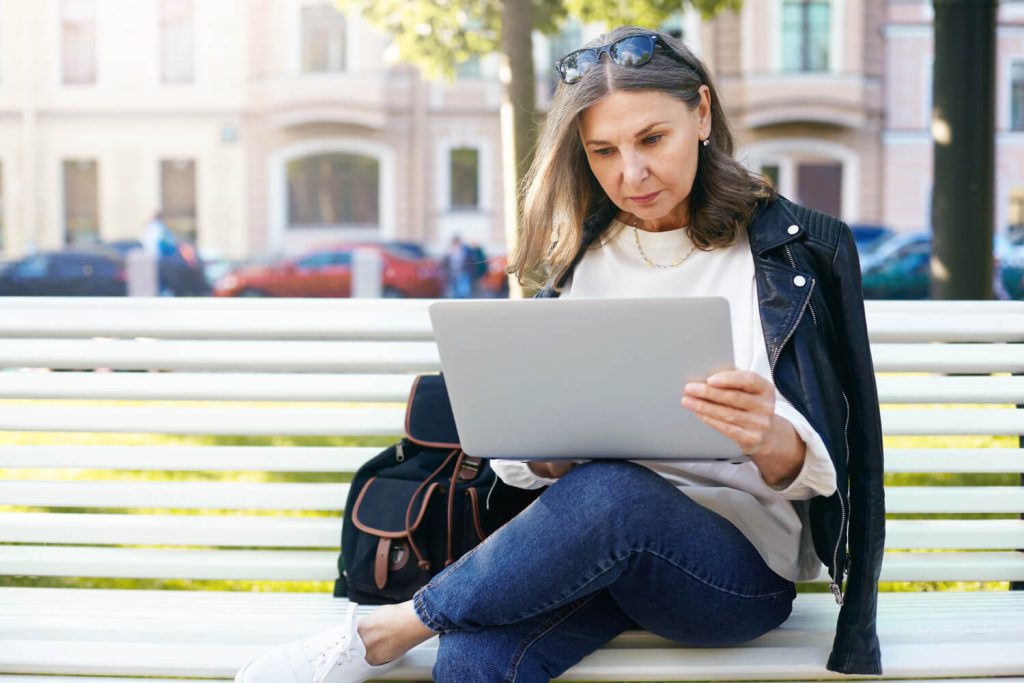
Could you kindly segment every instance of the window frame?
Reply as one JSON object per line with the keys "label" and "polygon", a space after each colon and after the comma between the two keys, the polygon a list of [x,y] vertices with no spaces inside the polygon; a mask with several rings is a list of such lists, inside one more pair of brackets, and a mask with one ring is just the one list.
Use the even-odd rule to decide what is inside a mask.
{"label": "window frame", "polygon": [[[326,230],[357,231],[369,230],[380,233],[384,219],[382,204],[383,193],[383,160],[378,156],[359,151],[337,150],[323,150],[294,156],[284,162],[284,192],[286,199],[284,228],[286,232],[298,230],[320,231]],[[322,223],[292,222],[292,209],[290,197],[291,177],[289,173],[289,166],[294,163],[306,160],[313,160],[322,157],[350,157],[373,161],[376,165],[376,186],[377,194],[376,223],[362,222],[342,222]]]}
{"label": "window frame", "polygon": [[[58,58],[55,65],[57,72],[58,83],[64,87],[89,87],[96,86],[100,79],[99,56],[99,33],[98,0],[56,0],[57,29],[56,34]],[[67,16],[68,5],[75,3],[87,4],[91,5],[91,35],[92,39],[91,70],[91,78],[87,80],[70,80],[68,67],[68,48],[65,32],[67,26],[71,20]],[[75,23],[85,23],[84,20]]]}
{"label": "window frame", "polygon": [[[482,172],[481,164],[482,158],[482,152],[479,145],[454,145],[447,148],[448,186],[447,194],[448,198],[448,210],[453,213],[475,213],[481,211],[482,197],[481,198]],[[455,168],[455,153],[464,151],[471,151],[475,153],[475,186],[474,190],[475,200],[473,204],[459,204],[455,202],[456,197]]]}
{"label": "window frame", "polygon": [[[296,70],[299,75],[306,77],[317,77],[334,76],[351,72],[353,34],[352,27],[353,22],[348,14],[339,9],[327,0],[304,0],[295,7],[296,19],[296,55]],[[327,65],[326,69],[307,69],[305,62],[306,37],[305,32],[305,13],[308,9],[333,9],[342,19],[343,32],[340,49],[338,49],[336,57],[340,60],[340,68],[332,68],[330,43],[328,46]]]}
{"label": "window frame", "polygon": [[[779,70],[784,73],[791,74],[817,74],[828,73],[833,70],[834,51],[836,47],[833,42],[835,24],[836,4],[831,0],[780,0],[778,5],[779,11],[778,18]],[[817,4],[824,4],[828,11],[828,19],[825,42],[827,49],[824,66],[820,68],[810,68],[811,39],[810,7]],[[798,5],[801,9],[801,27],[799,32],[800,44],[800,65],[794,69],[786,65],[786,51],[784,47],[787,37],[785,26],[786,7],[791,5]]]}
{"label": "window frame", "polygon": [[[95,177],[95,189],[94,193],[95,211],[95,241],[102,240],[102,196],[101,192],[102,184],[100,160],[94,157],[88,158],[77,157],[79,158],[64,158],[60,160],[61,204],[61,223],[63,235],[62,244],[66,246],[73,246],[80,243],[71,239],[74,233],[81,232],[77,230],[73,231],[69,229],[70,208],[69,203],[69,177],[67,171],[69,165],[87,163],[93,166]],[[85,241],[86,245],[93,241]]]}
{"label": "window frame", "polygon": [[[157,40],[158,80],[163,85],[193,85],[196,81],[196,0],[157,0]],[[169,78],[167,53],[168,47],[166,32],[169,24],[167,17],[168,12],[165,5],[170,2],[177,2],[186,3],[188,7],[188,17],[187,22],[189,33],[188,78]],[[182,24],[187,23],[183,19]]]}

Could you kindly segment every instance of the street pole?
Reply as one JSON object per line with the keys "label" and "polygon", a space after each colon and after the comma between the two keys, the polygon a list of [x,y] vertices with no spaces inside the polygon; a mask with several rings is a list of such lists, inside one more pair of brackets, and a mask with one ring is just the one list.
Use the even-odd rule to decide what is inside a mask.
{"label": "street pole", "polygon": [[935,299],[992,299],[993,267],[995,121],[995,72],[997,0],[934,0],[934,47],[932,133],[934,153],[934,184],[932,196],[932,217],[933,239],[931,267],[931,296]]}

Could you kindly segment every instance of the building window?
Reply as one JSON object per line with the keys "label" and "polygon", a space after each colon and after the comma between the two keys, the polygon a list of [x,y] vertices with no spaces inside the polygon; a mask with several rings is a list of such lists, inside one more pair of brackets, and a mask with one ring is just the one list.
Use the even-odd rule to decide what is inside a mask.
{"label": "building window", "polygon": [[95,0],[62,0],[61,5],[62,76],[62,83],[67,84],[94,84],[96,80],[96,9]]}
{"label": "building window", "polygon": [[346,19],[344,14],[335,7],[333,3],[318,3],[301,8],[301,68],[304,73],[341,72],[346,69]]}
{"label": "building window", "polygon": [[380,227],[380,161],[375,158],[351,153],[333,153],[295,159],[287,164],[288,210],[288,227]]}
{"label": "building window", "polygon": [[160,0],[161,79],[165,83],[191,83],[194,79],[194,53],[193,0]]}
{"label": "building window", "polygon": [[449,165],[450,171],[450,207],[454,210],[477,210],[479,206],[479,150],[475,148],[457,148],[450,151]]}
{"label": "building window", "polygon": [[763,177],[769,182],[774,189],[779,190],[780,174],[780,168],[779,164],[762,164],[760,172]]}
{"label": "building window", "polygon": [[455,65],[455,69],[456,75],[458,79],[474,80],[481,78],[481,57],[478,55],[472,55]]}
{"label": "building window", "polygon": [[160,160],[161,206],[166,226],[178,236],[190,242],[195,242],[197,238],[196,205],[196,181],[195,164],[193,160],[175,159],[177,160]]}
{"label": "building window", "polygon": [[781,43],[783,59],[783,70],[793,72],[816,72],[827,71],[829,66],[830,20],[830,5],[828,0],[783,0],[782,11],[782,28]]}
{"label": "building window", "polygon": [[1010,128],[1014,131],[1024,131],[1024,60],[1018,60],[1011,63],[1011,88],[1010,92],[1011,106],[1011,121]]}
{"label": "building window", "polygon": [[73,160],[63,162],[65,243],[71,245],[91,244],[99,240],[100,230],[98,174],[98,163],[93,160]]}

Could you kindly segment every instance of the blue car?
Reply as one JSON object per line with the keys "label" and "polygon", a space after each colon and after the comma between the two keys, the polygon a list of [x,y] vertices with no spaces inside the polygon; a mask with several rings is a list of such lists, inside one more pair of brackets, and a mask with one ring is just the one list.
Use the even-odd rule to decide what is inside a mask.
{"label": "blue car", "polygon": [[[862,261],[862,279],[865,299],[925,299],[930,297],[931,234],[926,231],[897,235],[882,242]],[[1004,237],[997,235],[994,242],[993,287],[994,298],[1003,299],[1010,298],[1017,299],[1024,298],[1024,249],[1008,244]]]}

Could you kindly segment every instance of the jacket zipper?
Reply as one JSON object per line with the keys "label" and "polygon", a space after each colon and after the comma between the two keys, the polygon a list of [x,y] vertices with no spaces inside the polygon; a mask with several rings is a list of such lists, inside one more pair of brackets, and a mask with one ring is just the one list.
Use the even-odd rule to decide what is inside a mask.
{"label": "jacket zipper", "polygon": [[[830,589],[838,605],[843,605],[843,596],[840,584],[842,577],[838,576],[838,556],[842,540],[842,536],[847,524],[847,511],[844,497],[840,491],[839,497],[842,515],[842,522],[833,557],[832,572],[834,579],[830,584]],[[800,312],[795,322],[775,351],[770,361],[770,368],[774,385],[774,371],[782,350],[794,334],[807,310],[811,310],[812,322],[814,318],[813,308],[809,305],[816,281],[811,279],[808,292],[801,306]],[[844,426],[844,442],[846,453],[846,465],[848,468],[849,456],[848,432],[849,414],[849,403],[844,391],[842,393],[846,409],[846,422]],[[792,256],[787,245],[786,251],[792,263]]]}
{"label": "jacket zipper", "polygon": [[803,318],[805,312],[808,310],[811,296],[815,286],[815,280],[811,279],[807,294],[802,303],[800,312],[795,322],[783,340],[776,349],[771,360],[770,365],[771,372],[774,380],[774,370],[782,350],[795,332]]}
{"label": "jacket zipper", "polygon": [[[847,529],[848,517],[845,496],[840,492],[839,499],[841,507],[842,521],[839,536],[836,542],[833,559],[833,580],[830,584],[830,589],[838,605],[843,605],[843,595],[841,585],[843,577],[838,574],[838,557],[842,541],[843,532]],[[844,425],[844,442],[846,459],[844,469],[848,469],[850,454],[848,436],[848,429],[850,417],[850,411],[849,402],[844,391],[842,393],[846,409],[846,417]],[[846,569],[844,566],[844,574]]]}
{"label": "jacket zipper", "polygon": [[[795,260],[790,249],[789,245],[786,245],[784,249],[791,266],[794,270],[798,270]],[[812,319],[814,326],[817,327],[818,325],[814,309],[813,304],[809,304],[809,309]]]}

